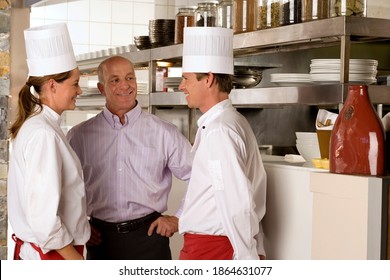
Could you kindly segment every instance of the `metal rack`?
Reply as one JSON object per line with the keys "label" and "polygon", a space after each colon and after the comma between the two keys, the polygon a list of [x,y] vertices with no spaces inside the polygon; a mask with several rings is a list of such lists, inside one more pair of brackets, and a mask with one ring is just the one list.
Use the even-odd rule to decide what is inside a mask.
{"label": "metal rack", "polygon": [[[341,70],[339,83],[328,85],[320,85],[293,87],[259,87],[248,89],[234,89],[231,93],[231,98],[234,105],[244,107],[257,107],[300,104],[313,105],[337,105],[343,103],[347,93],[349,66],[352,44],[363,44],[378,43],[389,44],[389,54],[390,52],[390,20],[361,17],[348,17],[344,16],[296,24],[265,30],[236,34],[233,43],[235,58],[256,55],[272,54],[291,51],[336,46],[340,47]],[[157,61],[162,60],[171,62],[181,66],[182,44],[169,46],[121,54],[131,60],[136,67],[149,67],[149,72],[151,88],[148,98],[143,98],[145,102],[149,102],[149,108],[153,113],[154,108],[160,106],[187,106],[184,95],[179,92],[167,93],[155,92],[155,77]],[[375,104],[390,104],[390,86],[369,85],[370,100]],[[80,70],[85,73],[95,69],[104,57],[78,62]],[[190,127],[194,120],[194,112],[190,112],[189,117]],[[190,128],[191,132],[195,128]]]}
{"label": "metal rack", "polygon": [[[306,104],[310,105],[323,104],[334,104],[343,103],[345,96],[348,79],[350,52],[351,44],[356,43],[382,42],[389,43],[389,53],[390,51],[390,20],[360,17],[337,17],[326,19],[280,27],[271,29],[238,34],[234,35],[234,42],[233,42],[235,57],[239,57],[258,54],[283,52],[329,46],[340,45],[340,56],[342,63],[339,84],[329,85],[321,85],[298,87],[277,87],[242,89],[236,89],[232,91],[231,96],[234,104],[238,106],[280,104]],[[149,100],[150,106],[160,106],[185,105],[185,99],[181,93],[162,93],[154,91],[156,62],[160,60],[171,61],[180,65],[182,52],[182,44],[120,54],[131,60],[135,66],[143,67],[148,66],[150,70],[150,81],[152,85]],[[390,88],[385,86],[375,86],[369,86],[370,97],[373,103],[381,103],[390,104]],[[78,62],[80,70],[85,73],[95,69],[104,57]]]}

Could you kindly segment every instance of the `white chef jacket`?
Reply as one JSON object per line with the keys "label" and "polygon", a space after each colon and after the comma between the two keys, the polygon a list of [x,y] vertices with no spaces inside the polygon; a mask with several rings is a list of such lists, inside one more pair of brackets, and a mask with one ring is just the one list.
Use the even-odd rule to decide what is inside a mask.
{"label": "white chef jacket", "polygon": [[193,149],[195,153],[191,177],[186,195],[183,212],[179,220],[179,233],[187,233],[228,236],[234,250],[234,259],[258,259],[258,255],[265,255],[263,243],[263,233],[261,225],[261,220],[265,213],[266,189],[266,175],[255,136],[247,120],[232,106],[231,101],[227,99],[217,104],[199,118],[198,123],[199,128],[196,137]]}
{"label": "white chef jacket", "polygon": [[[19,131],[17,137],[12,141],[8,179],[8,213],[10,222],[16,236],[26,242],[36,243],[44,253],[53,250],[62,248],[69,244],[76,245],[84,245],[90,238],[90,228],[86,213],[85,193],[81,165],[77,156],[71,148],[60,126],[61,120],[60,116],[50,108],[44,105],[42,112],[26,120]],[[25,259],[34,258],[31,253],[31,248],[26,248],[29,244],[25,243],[21,249],[21,258]]]}
{"label": "white chef jacket", "polygon": [[382,118],[381,120],[384,128],[384,130],[385,132],[390,131],[390,113],[388,113],[383,117]]}

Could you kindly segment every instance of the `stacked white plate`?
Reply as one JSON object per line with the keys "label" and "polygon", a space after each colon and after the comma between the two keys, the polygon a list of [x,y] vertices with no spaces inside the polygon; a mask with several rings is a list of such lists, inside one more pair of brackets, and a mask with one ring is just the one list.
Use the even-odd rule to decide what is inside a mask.
{"label": "stacked white plate", "polygon": [[164,87],[173,89],[174,91],[178,90],[178,88],[181,82],[182,78],[183,77],[166,77],[164,80]]}
{"label": "stacked white plate", "polygon": [[318,140],[316,132],[296,132],[296,138],[297,136],[296,145],[297,149],[300,154],[306,161],[310,162],[314,158],[321,158]]}
{"label": "stacked white plate", "polygon": [[311,84],[311,78],[310,74],[306,73],[271,73],[270,76],[270,82],[275,83],[281,86],[294,86]]}
{"label": "stacked white plate", "polygon": [[137,94],[148,94],[148,83],[146,82],[139,81],[141,82],[137,82]]}
{"label": "stacked white plate", "polygon": [[[323,84],[332,83],[337,83],[340,81],[341,61],[340,59],[312,59],[310,66],[310,73],[311,81],[315,83]],[[350,59],[349,66],[349,82],[354,83],[369,84],[376,83],[377,68],[378,62],[377,60],[367,59]]]}

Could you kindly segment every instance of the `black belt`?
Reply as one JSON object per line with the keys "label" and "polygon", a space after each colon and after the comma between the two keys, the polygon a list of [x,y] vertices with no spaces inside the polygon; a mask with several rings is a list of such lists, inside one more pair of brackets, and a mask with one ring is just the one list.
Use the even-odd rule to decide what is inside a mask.
{"label": "black belt", "polygon": [[96,225],[100,228],[104,227],[102,228],[108,229],[114,231],[118,233],[126,233],[137,230],[138,229],[147,224],[151,223],[159,217],[162,215],[158,212],[154,212],[146,216],[136,219],[123,222],[117,223],[106,222],[96,218],[92,217],[90,219],[91,224]]}

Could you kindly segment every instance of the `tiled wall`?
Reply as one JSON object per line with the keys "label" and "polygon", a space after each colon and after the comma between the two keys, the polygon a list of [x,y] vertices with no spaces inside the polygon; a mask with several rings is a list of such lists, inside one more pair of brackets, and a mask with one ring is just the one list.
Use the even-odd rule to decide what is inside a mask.
{"label": "tiled wall", "polygon": [[9,2],[4,0],[0,0],[0,81],[0,157],[0,259],[2,260],[6,259],[7,249],[6,245],[7,235],[7,214],[6,187],[8,167],[8,135],[7,131],[8,125],[8,102],[10,90],[9,74],[10,66],[10,55],[9,51],[10,45],[10,19],[11,11]]}
{"label": "tiled wall", "polygon": [[38,6],[31,7],[31,14],[30,18],[31,26],[35,26],[59,22],[67,22],[72,41],[76,55],[119,46],[123,46],[133,44],[133,37],[139,35],[148,35],[148,24],[150,19],[164,18],[169,19],[174,19],[178,9],[177,7],[188,5],[195,5],[200,1],[166,0],[58,0],[49,0]]}

